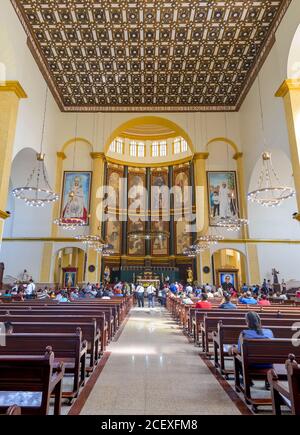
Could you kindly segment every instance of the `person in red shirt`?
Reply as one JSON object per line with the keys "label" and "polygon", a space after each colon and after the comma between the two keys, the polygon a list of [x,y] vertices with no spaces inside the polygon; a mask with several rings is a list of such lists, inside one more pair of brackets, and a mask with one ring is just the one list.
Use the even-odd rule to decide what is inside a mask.
{"label": "person in red shirt", "polygon": [[209,302],[208,301],[208,297],[206,293],[203,293],[201,297],[201,301],[198,301],[196,304],[196,308],[205,309],[210,309],[212,308],[212,304]]}
{"label": "person in red shirt", "polygon": [[261,306],[269,306],[271,305],[269,299],[268,301],[267,295],[263,294],[259,302],[257,303]]}

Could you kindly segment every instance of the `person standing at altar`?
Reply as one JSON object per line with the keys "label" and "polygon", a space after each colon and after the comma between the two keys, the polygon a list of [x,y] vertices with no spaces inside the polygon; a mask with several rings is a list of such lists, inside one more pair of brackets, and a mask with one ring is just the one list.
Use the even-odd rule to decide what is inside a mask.
{"label": "person standing at altar", "polygon": [[136,289],[136,293],[137,297],[138,305],[139,308],[144,308],[144,302],[145,290],[143,286],[142,285],[138,285]]}
{"label": "person standing at altar", "polygon": [[148,306],[150,308],[154,308],[154,302],[156,289],[155,288],[151,283],[147,288]]}

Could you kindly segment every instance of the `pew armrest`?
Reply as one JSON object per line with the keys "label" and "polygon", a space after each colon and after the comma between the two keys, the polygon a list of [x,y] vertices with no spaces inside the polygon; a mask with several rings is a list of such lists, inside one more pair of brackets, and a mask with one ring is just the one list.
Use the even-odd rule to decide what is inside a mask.
{"label": "pew armrest", "polygon": [[290,396],[289,391],[279,380],[279,378],[275,370],[274,369],[270,369],[267,374],[268,381],[271,387],[279,393],[289,401],[290,400]]}
{"label": "pew armrest", "polygon": [[60,363],[57,368],[55,373],[53,374],[51,378],[49,388],[51,394],[59,382],[62,382],[65,372],[64,363]]}
{"label": "pew armrest", "polygon": [[87,353],[88,345],[87,340],[84,340],[82,343],[82,348],[80,353],[80,357],[81,357],[85,354]]}

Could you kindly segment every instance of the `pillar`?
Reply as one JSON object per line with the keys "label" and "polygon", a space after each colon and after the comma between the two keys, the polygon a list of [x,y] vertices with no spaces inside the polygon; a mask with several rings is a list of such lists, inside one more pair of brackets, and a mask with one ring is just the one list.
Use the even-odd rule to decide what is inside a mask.
{"label": "pillar", "polygon": [[5,211],[6,209],[9,187],[9,183],[13,152],[13,147],[15,135],[17,120],[20,99],[27,98],[26,94],[19,82],[8,81],[0,83],[0,165],[0,244],[1,246],[4,224],[4,220],[8,218],[9,214]]}
{"label": "pillar", "polygon": [[209,153],[196,153],[194,156],[194,175],[196,194],[196,204],[197,226],[197,230],[198,236],[206,233],[208,229],[209,224],[208,215],[209,214],[208,207],[207,179],[206,178],[206,161],[209,157]]}
{"label": "pillar", "polygon": [[[193,170],[195,187],[195,198],[196,214],[197,236],[203,235],[208,231],[209,223],[208,216],[209,218],[208,201],[207,185],[206,170],[206,161],[209,157],[209,153],[196,153],[193,160],[194,168]],[[202,253],[201,258],[197,257],[196,262],[197,279],[207,282],[211,283],[211,274],[204,274],[202,270],[205,265],[210,265],[210,252],[209,255],[209,264],[203,264],[207,262],[207,254]]]}
{"label": "pillar", "polygon": [[258,258],[258,254],[257,245],[255,244],[248,244],[246,245],[247,253],[248,270],[249,278],[249,283],[250,285],[259,284],[261,283],[260,270]]}
{"label": "pillar", "polygon": [[[201,262],[200,261],[201,266],[200,277],[201,284],[205,284],[207,283],[212,284],[213,280],[212,270],[211,253],[209,248],[202,252],[201,252],[200,256]],[[205,267],[209,267],[209,272],[205,273],[203,269]]]}
{"label": "pillar", "polygon": [[[245,188],[244,166],[243,159],[243,153],[239,152],[237,152],[233,157],[234,160],[236,160],[237,169],[238,187],[240,204],[239,205],[240,217],[244,219],[248,218],[247,200]],[[242,234],[243,239],[248,239],[249,237],[249,232],[248,225],[243,225],[241,230]]]}
{"label": "pillar", "polygon": [[[63,176],[63,163],[66,158],[66,156],[64,152],[57,152],[56,163],[56,171],[55,188],[55,192],[61,192],[62,188]],[[58,231],[59,227],[53,223],[54,219],[60,218],[60,202],[62,201],[56,201],[53,205],[52,218],[52,237],[54,238],[58,237]]]}
{"label": "pillar", "polygon": [[[99,189],[103,187],[104,183],[105,167],[105,157],[104,153],[96,152],[98,153],[91,153],[91,157],[93,161],[93,175],[91,197],[90,227],[90,234],[95,235],[102,235],[103,215],[103,206],[101,193]],[[97,283],[100,279],[102,257],[93,249],[88,249],[87,256],[87,261],[86,282]],[[90,266],[95,266],[95,271],[89,271]]]}
{"label": "pillar", "polygon": [[44,244],[43,251],[41,267],[40,276],[40,283],[46,283],[48,284],[53,282],[53,281],[50,277],[52,260],[53,244],[52,242],[45,242]]}
{"label": "pillar", "polygon": [[275,95],[283,98],[285,110],[288,133],[289,137],[291,160],[292,164],[298,210],[298,212],[295,218],[300,221],[300,79],[289,79],[284,81]]}

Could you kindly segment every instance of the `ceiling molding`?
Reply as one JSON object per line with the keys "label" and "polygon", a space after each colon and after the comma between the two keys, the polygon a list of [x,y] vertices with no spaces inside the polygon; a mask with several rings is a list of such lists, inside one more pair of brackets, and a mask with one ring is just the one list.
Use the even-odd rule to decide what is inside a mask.
{"label": "ceiling molding", "polygon": [[234,0],[207,2],[196,0],[175,0],[170,8],[170,1],[164,0],[149,1],[138,9],[134,0],[123,0],[121,5],[110,0],[102,0],[95,3],[88,0],[70,0],[67,8],[64,0],[11,0],[28,37],[28,45],[55,98],[60,109],[67,112],[183,112],[206,111],[238,111],[270,50],[275,40],[275,32],[292,0],[261,0],[257,2]]}

